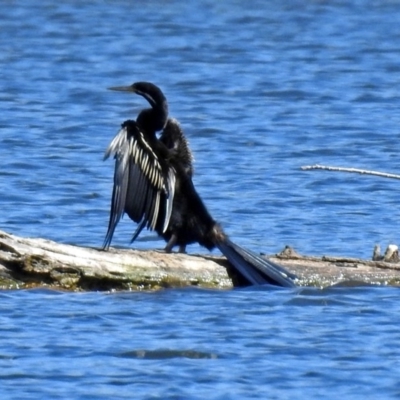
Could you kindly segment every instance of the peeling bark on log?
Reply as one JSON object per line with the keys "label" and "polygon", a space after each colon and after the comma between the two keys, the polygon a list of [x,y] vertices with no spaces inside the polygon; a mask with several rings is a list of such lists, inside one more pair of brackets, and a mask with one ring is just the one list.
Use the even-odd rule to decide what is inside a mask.
{"label": "peeling bark on log", "polygon": [[[228,289],[234,286],[235,278],[229,269],[229,265],[224,257],[203,255],[169,254],[159,251],[144,251],[113,248],[106,252],[101,250],[58,243],[43,239],[22,238],[0,231],[0,289],[12,289],[36,287],[47,287],[64,290],[146,290],[170,287],[179,287],[196,286],[223,289]],[[283,252],[270,258],[299,276],[298,285],[323,287],[339,283],[350,282],[354,285],[363,284],[379,284],[400,285],[400,264],[381,261],[369,261],[349,258],[317,257],[301,256],[288,247]]]}
{"label": "peeling bark on log", "polygon": [[108,251],[57,243],[49,240],[17,237],[0,231],[0,288],[20,288],[44,286],[69,290],[142,290],[166,287],[200,286],[222,288],[232,288],[232,282],[223,266],[223,261],[207,257],[193,256],[182,254],[166,254],[160,251],[147,251],[116,249],[112,248]]}
{"label": "peeling bark on log", "polygon": [[306,256],[300,255],[290,247],[286,247],[283,251],[270,259],[280,264],[298,275],[298,286],[310,286],[323,287],[335,285],[346,285],[357,286],[369,284],[376,285],[381,285],[400,286],[400,263],[381,260],[365,260],[357,258],[324,256],[320,257]]}

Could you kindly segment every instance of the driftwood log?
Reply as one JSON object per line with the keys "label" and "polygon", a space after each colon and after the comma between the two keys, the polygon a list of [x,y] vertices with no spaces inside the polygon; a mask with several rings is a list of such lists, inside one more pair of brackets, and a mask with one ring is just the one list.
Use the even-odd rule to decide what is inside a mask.
{"label": "driftwood log", "polygon": [[[60,290],[147,290],[171,287],[184,287],[193,286],[223,289],[232,288],[237,281],[232,273],[226,260],[222,257],[206,255],[166,254],[160,251],[144,251],[113,248],[106,252],[98,249],[62,244],[43,239],[23,238],[0,231],[0,289],[13,289],[39,287],[47,287]],[[282,253],[268,257],[299,276],[298,285],[322,287],[338,284],[361,285],[359,284],[400,285],[400,264],[396,262],[388,262],[380,259],[379,255],[375,255],[376,261],[347,258],[301,256],[288,246]]]}

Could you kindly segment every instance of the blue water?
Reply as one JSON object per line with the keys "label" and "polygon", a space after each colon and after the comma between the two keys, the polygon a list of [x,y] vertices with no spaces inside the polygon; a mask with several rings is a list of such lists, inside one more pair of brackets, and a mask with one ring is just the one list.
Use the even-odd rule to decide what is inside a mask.
{"label": "blue water", "polygon": [[[160,85],[169,100],[171,114],[181,121],[195,155],[195,184],[210,210],[235,241],[254,250],[273,254],[289,244],[301,253],[370,257],[374,245],[398,242],[399,184],[394,180],[323,171],[303,172],[299,167],[316,163],[399,173],[400,79],[400,2],[387,0],[319,1],[186,1],[142,1],[84,2],[68,0],[62,2],[22,0],[0,4],[0,153],[1,229],[18,235],[44,238],[81,245],[101,246],[107,226],[113,169],[112,161],[102,162],[103,152],[123,121],[147,105],[142,98],[107,91],[106,87],[148,80]],[[0,358],[0,398],[216,398],[392,398],[399,397],[398,289],[365,287],[293,291],[236,290],[224,291],[173,290],[157,293],[91,294],[65,294],[40,291],[0,292]],[[127,218],[119,225],[112,244],[126,247],[135,227]],[[161,248],[164,244],[146,231],[135,245],[141,248]],[[202,251],[195,245],[189,251]]]}
{"label": "blue water", "polygon": [[399,344],[400,336],[396,315],[400,312],[397,289],[364,288],[314,290],[240,290],[228,292],[192,290],[172,290],[155,293],[79,294],[62,294],[43,291],[7,292],[0,293],[1,326],[0,359],[1,396],[6,399],[128,399],[135,398],[158,399],[172,398],[177,399],[297,399],[308,398],[353,399],[398,398],[400,394],[398,375],[400,354]]}

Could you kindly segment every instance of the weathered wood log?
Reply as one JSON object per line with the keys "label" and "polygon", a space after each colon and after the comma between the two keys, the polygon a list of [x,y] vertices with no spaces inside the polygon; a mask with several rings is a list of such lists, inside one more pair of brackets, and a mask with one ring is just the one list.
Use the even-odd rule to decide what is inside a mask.
{"label": "weathered wood log", "polygon": [[[5,289],[44,287],[65,290],[146,290],[170,287],[180,287],[195,286],[224,289],[233,288],[236,278],[230,270],[227,261],[222,257],[206,255],[166,254],[161,251],[144,251],[113,248],[106,252],[98,249],[62,244],[43,239],[22,238],[0,231],[0,288]],[[270,258],[299,276],[298,286],[313,286],[322,287],[345,282],[353,284],[377,284],[400,285],[400,264],[383,261],[370,261],[350,258],[316,257],[301,256],[288,247],[283,252]]]}
{"label": "weathered wood log", "polygon": [[291,248],[287,247],[280,253],[270,259],[282,265],[286,268],[295,273],[299,278],[298,282],[299,286],[310,286],[323,287],[335,285],[351,285],[355,286],[368,284],[398,286],[400,285],[400,264],[398,261],[398,251],[393,252],[393,245],[390,245],[383,258],[374,252],[376,260],[365,260],[357,258],[324,256],[318,257],[300,255]]}
{"label": "weathered wood log", "polygon": [[182,254],[166,254],[160,251],[146,251],[119,249],[112,248],[108,251],[57,243],[49,240],[41,239],[23,238],[0,231],[0,288],[21,288],[43,286],[73,290],[110,290],[114,289],[129,290],[151,289],[166,287],[198,286],[224,288],[232,287],[232,282],[220,260],[207,257],[193,256]]}

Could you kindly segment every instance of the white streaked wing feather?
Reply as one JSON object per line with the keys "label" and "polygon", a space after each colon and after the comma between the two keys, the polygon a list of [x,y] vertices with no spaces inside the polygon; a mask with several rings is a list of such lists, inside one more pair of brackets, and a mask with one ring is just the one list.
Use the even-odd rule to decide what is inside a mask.
{"label": "white streaked wing feather", "polygon": [[166,205],[166,214],[163,227],[163,233],[166,233],[165,232],[168,227],[172,212],[173,203],[175,191],[175,183],[176,179],[175,174],[175,170],[171,168],[169,171],[167,183],[168,187],[168,197]]}
{"label": "white streaked wing feather", "polygon": [[115,154],[125,147],[127,143],[127,129],[125,128],[121,128],[108,146],[104,155],[104,160],[108,158],[111,154]]}
{"label": "white streaked wing feather", "polygon": [[[149,169],[150,167],[149,162],[149,158],[147,153],[144,153],[142,163],[142,169],[145,176],[149,178]],[[150,180],[151,182],[151,179]]]}
{"label": "white streaked wing feather", "polygon": [[174,197],[175,185],[175,171],[172,169],[168,171],[168,177],[164,176],[162,168],[157,156],[145,139],[143,133],[139,130],[135,131],[138,136],[130,135],[128,136],[127,126],[120,129],[107,148],[104,157],[105,160],[111,155],[115,155],[116,160],[114,181],[115,189],[115,196],[113,196],[114,209],[115,213],[114,217],[114,228],[125,211],[129,182],[129,164],[133,161],[142,172],[146,179],[153,189],[154,203],[152,211],[151,220],[148,221],[150,229],[155,230],[159,216],[161,206],[163,205],[161,201],[161,193],[167,195],[165,207],[165,216],[162,227],[164,233],[168,227],[171,216]]}
{"label": "white streaked wing feather", "polygon": [[156,199],[155,205],[153,213],[153,218],[151,222],[151,229],[155,229],[158,217],[159,212],[160,198],[160,192],[158,191],[157,190]]}

